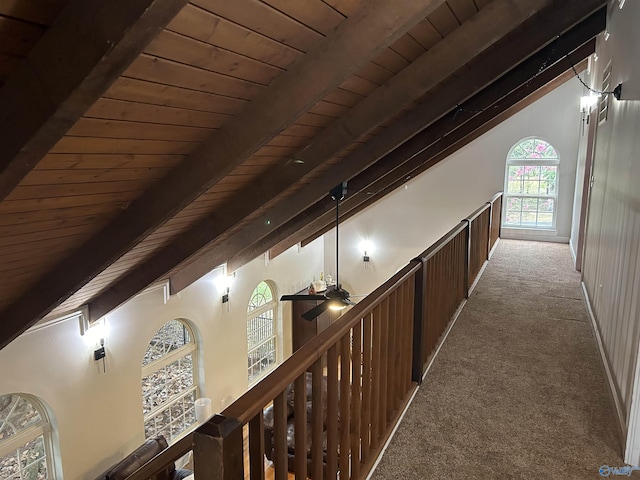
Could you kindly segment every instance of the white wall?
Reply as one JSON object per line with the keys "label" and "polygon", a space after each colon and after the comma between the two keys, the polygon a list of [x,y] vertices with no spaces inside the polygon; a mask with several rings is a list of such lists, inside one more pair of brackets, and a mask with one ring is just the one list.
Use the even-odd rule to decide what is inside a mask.
{"label": "white wall", "polygon": [[[76,319],[63,321],[25,334],[0,351],[0,395],[8,393],[25,393],[35,395],[46,403],[54,415],[63,470],[58,478],[68,480],[94,478],[144,441],[141,395],[141,362],[149,341],[157,330],[167,321],[178,318],[187,320],[198,334],[204,395],[211,397],[214,411],[218,412],[247,390],[246,309],[251,293],[260,280],[270,280],[278,286],[278,295],[297,291],[311,281],[312,273],[322,268],[323,246],[319,239],[298,252],[296,246],[266,264],[262,256],[238,270],[230,293],[229,312],[222,302],[214,280],[221,271],[214,271],[164,303],[163,289],[153,289],[136,297],[109,315],[107,319],[110,330],[106,345],[106,373],[102,373],[102,361],[93,361],[93,346],[85,345]],[[279,310],[289,316],[283,319],[284,344],[290,345],[291,334],[289,309],[280,304]]]}
{"label": "white wall", "polygon": [[635,92],[636,101],[618,101],[610,97],[608,120],[598,125],[593,166],[593,186],[590,192],[588,220],[586,232],[583,270],[583,280],[602,342],[614,394],[617,401],[623,430],[629,430],[625,461],[637,465],[640,461],[640,424],[638,389],[638,349],[640,342],[640,160],[637,155],[640,150],[640,32],[637,27],[640,17],[640,2],[627,1],[621,11],[617,2],[610,2],[608,29],[610,36],[607,42],[601,37],[597,48],[598,60],[595,66],[595,87],[599,89],[604,67],[610,60],[612,67],[612,88],[619,83],[623,83],[623,92]]}
{"label": "white wall", "polygon": [[[537,136],[551,143],[557,150],[560,156],[558,217],[556,231],[539,234],[545,239],[567,242],[570,234],[580,120],[579,103],[582,87],[577,79],[572,79],[439,163],[421,175],[409,181],[404,189],[399,189],[340,226],[340,261],[341,281],[351,293],[368,293],[441,237],[461,220],[490,199],[493,194],[503,189],[506,157],[511,147],[526,136]],[[335,229],[325,235],[325,270],[333,274],[335,267]],[[357,248],[362,239],[370,239],[377,247],[371,255],[371,262],[365,271],[361,254]],[[536,234],[528,231],[528,238],[539,238]],[[517,236],[519,231],[511,228],[511,236]],[[503,237],[508,233],[503,228]]]}

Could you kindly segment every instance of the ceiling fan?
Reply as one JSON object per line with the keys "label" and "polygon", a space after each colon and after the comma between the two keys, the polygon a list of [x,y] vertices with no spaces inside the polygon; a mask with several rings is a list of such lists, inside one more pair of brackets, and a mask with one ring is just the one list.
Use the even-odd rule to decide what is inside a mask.
{"label": "ceiling fan", "polygon": [[356,305],[349,299],[350,295],[348,291],[342,288],[339,282],[339,263],[338,259],[339,251],[339,205],[341,200],[345,197],[347,188],[347,182],[342,182],[341,184],[333,188],[329,193],[331,197],[336,203],[336,269],[335,284],[328,286],[324,293],[318,294],[303,294],[283,295],[280,300],[282,301],[299,300],[322,300],[324,301],[301,315],[304,319],[311,321],[327,310],[327,309],[340,310],[350,305]]}

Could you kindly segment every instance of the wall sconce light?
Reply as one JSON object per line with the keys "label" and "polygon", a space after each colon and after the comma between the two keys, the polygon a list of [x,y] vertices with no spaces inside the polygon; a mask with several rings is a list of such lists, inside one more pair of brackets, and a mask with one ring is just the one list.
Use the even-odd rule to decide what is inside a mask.
{"label": "wall sconce light", "polygon": [[226,275],[226,268],[224,273],[216,278],[215,282],[218,290],[222,295],[221,299],[223,304],[229,302],[229,297],[230,289],[234,283],[235,277],[235,271],[230,275]]}
{"label": "wall sconce light", "polygon": [[87,345],[94,348],[93,356],[94,361],[103,360],[103,370],[106,374],[106,358],[105,342],[109,332],[109,328],[105,317],[91,324],[88,322],[88,313],[84,312],[80,314],[80,323],[81,333]]}
{"label": "wall sconce light", "polygon": [[371,259],[370,258],[371,253],[374,251],[374,247],[373,243],[369,240],[362,240],[359,245],[359,249],[362,253],[364,268],[366,269]]}
{"label": "wall sconce light", "polygon": [[597,104],[599,96],[597,95],[591,94],[593,95],[583,96],[580,99],[580,108],[581,112],[586,113],[588,113],[593,106]]}
{"label": "wall sconce light", "polygon": [[623,83],[619,83],[614,89],[612,93],[615,99],[619,101],[635,101],[640,100],[640,81],[628,80]]}

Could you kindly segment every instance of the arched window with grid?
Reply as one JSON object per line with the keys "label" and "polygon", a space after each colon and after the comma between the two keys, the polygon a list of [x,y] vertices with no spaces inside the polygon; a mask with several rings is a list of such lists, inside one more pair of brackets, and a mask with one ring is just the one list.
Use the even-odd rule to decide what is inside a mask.
{"label": "arched window with grid", "polygon": [[170,320],[157,331],[151,340],[142,361],[142,399],[145,439],[161,433],[171,443],[185,430],[196,422],[194,401],[198,396],[198,386],[195,380],[197,348],[193,332],[186,322],[179,320]]}
{"label": "arched window with grid", "polygon": [[250,383],[255,381],[276,366],[277,360],[277,345],[276,320],[277,304],[272,286],[263,280],[254,290],[249,301],[247,312],[248,373],[248,378]]}
{"label": "arched window with grid", "polygon": [[503,227],[542,229],[554,229],[556,224],[556,218],[558,194],[558,172],[560,160],[556,150],[550,143],[535,137],[530,137],[522,140],[512,147],[507,158],[505,181],[505,207],[503,211]]}
{"label": "arched window with grid", "polygon": [[8,480],[50,480],[55,478],[54,470],[52,462],[53,456],[52,451],[51,424],[44,408],[38,400],[27,395],[19,394],[0,395],[0,478]]}

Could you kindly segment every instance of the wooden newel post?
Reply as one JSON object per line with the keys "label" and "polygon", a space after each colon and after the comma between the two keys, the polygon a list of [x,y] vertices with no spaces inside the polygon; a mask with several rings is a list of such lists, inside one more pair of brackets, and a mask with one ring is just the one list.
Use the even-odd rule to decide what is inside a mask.
{"label": "wooden newel post", "polygon": [[199,480],[236,480],[244,478],[244,469],[242,425],[240,421],[234,418],[229,418],[219,415],[215,415],[194,432],[194,449],[193,447],[195,477]]}
{"label": "wooden newel post", "polygon": [[489,208],[489,214],[488,212],[489,219],[488,224],[488,228],[486,233],[488,241],[487,242],[486,260],[489,260],[491,249],[492,226],[493,218],[493,201],[486,202]]}
{"label": "wooden newel post", "polygon": [[425,351],[426,323],[426,283],[427,285],[426,276],[427,270],[426,265],[426,261],[421,258],[415,258],[412,262],[420,262],[421,267],[415,276],[414,313],[413,325],[412,380],[421,385],[423,373]]}
{"label": "wooden newel post", "polygon": [[470,275],[471,247],[471,220],[467,219],[463,219],[462,222],[466,222],[467,224],[465,231],[465,242],[466,246],[465,251],[465,256],[464,289],[464,297],[469,299],[470,281]]}

